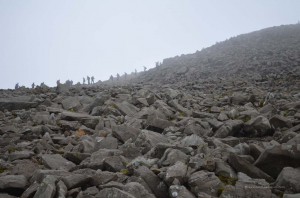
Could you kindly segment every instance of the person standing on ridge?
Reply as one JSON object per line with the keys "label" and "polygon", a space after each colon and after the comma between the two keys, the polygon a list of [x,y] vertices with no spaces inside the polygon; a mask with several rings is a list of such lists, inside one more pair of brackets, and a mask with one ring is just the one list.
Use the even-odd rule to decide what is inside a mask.
{"label": "person standing on ridge", "polygon": [[92,76],[91,79],[91,83],[94,84],[94,76]]}
{"label": "person standing on ridge", "polygon": [[32,89],[36,88],[35,87],[35,83],[32,83]]}
{"label": "person standing on ridge", "polygon": [[147,67],[143,66],[144,70],[144,73],[146,71]]}
{"label": "person standing on ridge", "polygon": [[20,88],[19,87],[19,83],[16,83],[15,88],[16,89]]}
{"label": "person standing on ridge", "polygon": [[90,85],[90,78],[91,77],[87,76],[88,85]]}
{"label": "person standing on ridge", "polygon": [[85,84],[85,80],[86,81],[84,77],[83,78],[83,84]]}
{"label": "person standing on ridge", "polygon": [[117,79],[119,82],[120,76],[117,72]]}
{"label": "person standing on ridge", "polygon": [[113,76],[111,74],[110,79],[113,83]]}

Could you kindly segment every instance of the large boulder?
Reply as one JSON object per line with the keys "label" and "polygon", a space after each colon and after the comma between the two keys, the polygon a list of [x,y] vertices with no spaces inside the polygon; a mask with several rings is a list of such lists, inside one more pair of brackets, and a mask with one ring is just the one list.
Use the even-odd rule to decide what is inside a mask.
{"label": "large boulder", "polygon": [[278,178],[277,177],[284,167],[300,167],[300,151],[297,144],[290,145],[286,144],[281,144],[283,145],[279,145],[271,147],[265,149],[256,161],[254,165],[262,170],[274,178]]}
{"label": "large boulder", "polygon": [[285,167],[278,176],[275,182],[275,187],[281,188],[284,187],[285,193],[300,193],[300,182],[299,184],[300,178],[300,168]]}
{"label": "large boulder", "polygon": [[271,125],[269,121],[266,117],[262,116],[258,116],[254,118],[245,123],[244,128],[244,132],[246,136],[256,137],[267,136],[265,135],[270,135],[272,131]]}

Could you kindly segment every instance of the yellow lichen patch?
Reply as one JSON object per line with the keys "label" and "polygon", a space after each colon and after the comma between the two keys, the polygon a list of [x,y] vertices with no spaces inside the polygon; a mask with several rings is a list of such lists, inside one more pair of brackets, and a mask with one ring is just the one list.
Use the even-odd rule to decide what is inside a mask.
{"label": "yellow lichen patch", "polygon": [[76,137],[79,138],[87,134],[86,133],[84,130],[80,129],[78,129],[75,134]]}
{"label": "yellow lichen patch", "polygon": [[119,172],[125,175],[129,175],[130,173],[128,169],[123,169]]}

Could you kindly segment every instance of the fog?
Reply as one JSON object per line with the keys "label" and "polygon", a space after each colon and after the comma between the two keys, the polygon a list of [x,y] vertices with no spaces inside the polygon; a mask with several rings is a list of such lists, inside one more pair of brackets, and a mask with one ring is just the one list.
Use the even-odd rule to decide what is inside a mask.
{"label": "fog", "polygon": [[145,65],[148,69],[154,67],[156,61],[161,61],[165,58],[183,54],[192,53],[234,36],[268,27],[296,23],[300,20],[300,0],[225,0],[153,0],[149,1],[131,0],[126,1],[122,0],[101,1],[97,0],[53,0],[49,1],[39,0],[14,1],[8,0],[0,0],[0,65],[1,71],[0,88],[13,88],[16,83],[29,87],[32,83],[39,84],[43,81],[46,85],[54,86],[59,78],[62,83],[69,79],[75,83],[82,82],[82,78],[88,76],[95,76],[95,81],[108,79],[110,75],[116,76],[118,72],[121,76],[124,72],[131,73],[136,69],[141,72]]}

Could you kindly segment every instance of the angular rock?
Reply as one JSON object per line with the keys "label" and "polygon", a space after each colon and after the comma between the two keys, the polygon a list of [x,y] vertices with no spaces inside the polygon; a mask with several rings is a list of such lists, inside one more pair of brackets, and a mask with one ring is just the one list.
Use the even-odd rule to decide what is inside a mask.
{"label": "angular rock", "polygon": [[76,165],[72,162],[67,160],[60,155],[58,154],[44,154],[46,155],[42,155],[41,160],[42,158],[42,163],[49,168],[55,170],[64,170],[68,171],[75,167]]}
{"label": "angular rock", "polygon": [[126,168],[123,164],[123,161],[120,156],[113,156],[109,157],[105,158],[105,159],[103,163],[104,169],[111,172],[118,172]]}
{"label": "angular rock", "polygon": [[254,165],[262,170],[274,178],[278,178],[277,177],[284,167],[300,167],[300,151],[299,147],[296,146],[299,146],[294,144],[294,145],[283,144],[265,149],[256,161]]}
{"label": "angular rock", "polygon": [[110,198],[108,197],[115,198],[136,198],[136,197],[124,191],[120,190],[116,188],[106,188],[102,190],[94,197],[97,198]]}
{"label": "angular rock", "polygon": [[124,190],[129,193],[136,197],[149,198],[155,198],[155,196],[149,192],[148,191],[144,186],[139,183],[135,182],[130,182],[125,185]]}
{"label": "angular rock", "polygon": [[20,189],[25,190],[28,184],[28,182],[25,176],[23,175],[5,175],[0,177],[0,189],[3,190],[11,188],[16,189]]}
{"label": "angular rock", "polygon": [[[300,168],[284,167],[281,172],[278,176],[275,182],[275,187],[276,187],[280,188],[285,187],[285,193],[300,193],[300,182],[299,184],[300,178]],[[281,190],[283,190],[282,188]]]}
{"label": "angular rock", "polygon": [[161,181],[159,177],[146,167],[145,166],[141,166],[134,170],[135,174],[139,176],[145,181],[152,191],[154,195],[158,198],[163,198],[168,197],[168,189],[166,185],[163,181]]}
{"label": "angular rock", "polygon": [[292,121],[284,117],[279,115],[277,115],[273,116],[270,120],[270,123],[272,127],[277,128],[289,128],[293,127],[292,122]]}
{"label": "angular rock", "polygon": [[170,197],[175,198],[197,198],[188,190],[187,190],[185,186],[173,185],[169,187],[169,193]]}
{"label": "angular rock", "polygon": [[57,178],[53,177],[55,176],[47,175],[40,185],[38,189],[33,198],[54,198],[56,192],[56,188]]}
{"label": "angular rock", "polygon": [[88,184],[91,179],[92,178],[88,175],[80,174],[73,174],[71,175],[70,175],[66,177],[62,178],[62,180],[66,186],[68,188],[66,189],[71,189],[84,186]]}
{"label": "angular rock", "polygon": [[266,180],[270,182],[272,182],[275,180],[267,174],[268,172],[266,173],[261,170],[253,165],[249,163],[249,162],[233,153],[230,153],[228,160],[229,163],[236,171],[245,173],[246,174],[253,178],[265,179]]}
{"label": "angular rock", "polygon": [[114,136],[120,141],[124,143],[125,142],[129,139],[131,138],[134,142],[135,141],[137,137],[140,133],[141,131],[138,129],[125,125],[119,125],[112,128],[112,132],[113,136]]}
{"label": "angular rock", "polygon": [[239,120],[227,120],[223,126],[222,126],[216,131],[214,136],[218,138],[224,138],[228,136],[239,136],[243,126],[243,121]]}
{"label": "angular rock", "polygon": [[152,131],[146,130],[142,130],[138,136],[135,142],[135,144],[136,146],[141,148],[142,155],[143,154],[144,154],[149,151],[149,150],[157,145],[157,144],[162,143],[168,143],[168,142],[167,138],[163,135]]}
{"label": "angular rock", "polygon": [[149,126],[146,128],[157,132],[161,132],[165,129],[171,126],[174,126],[174,123],[172,122],[158,117],[154,114],[149,116],[148,117],[148,118],[146,122],[147,125]]}
{"label": "angular rock", "polygon": [[202,192],[207,194],[208,195],[217,197],[219,192],[219,190],[223,188],[223,184],[216,175],[212,172],[210,172],[202,170],[203,171],[199,171],[192,174],[188,180],[188,183],[191,188],[191,190],[194,194],[198,195],[198,193]]}
{"label": "angular rock", "polygon": [[235,185],[236,186],[229,185],[225,186],[225,187],[221,192],[223,193],[219,196],[222,198],[233,197],[254,197],[269,198],[273,197],[271,190],[271,188],[267,182],[263,179],[253,179],[242,173],[238,173],[238,180]]}
{"label": "angular rock", "polygon": [[244,132],[246,136],[259,137],[269,135],[272,131],[272,129],[268,119],[263,116],[259,116],[252,119],[245,123],[244,130]]}
{"label": "angular rock", "polygon": [[186,179],[187,169],[188,168],[186,164],[180,161],[178,161],[172,166],[171,166],[167,169],[165,179],[166,183],[171,184],[172,184],[175,179],[179,181],[181,184],[185,183]]}

